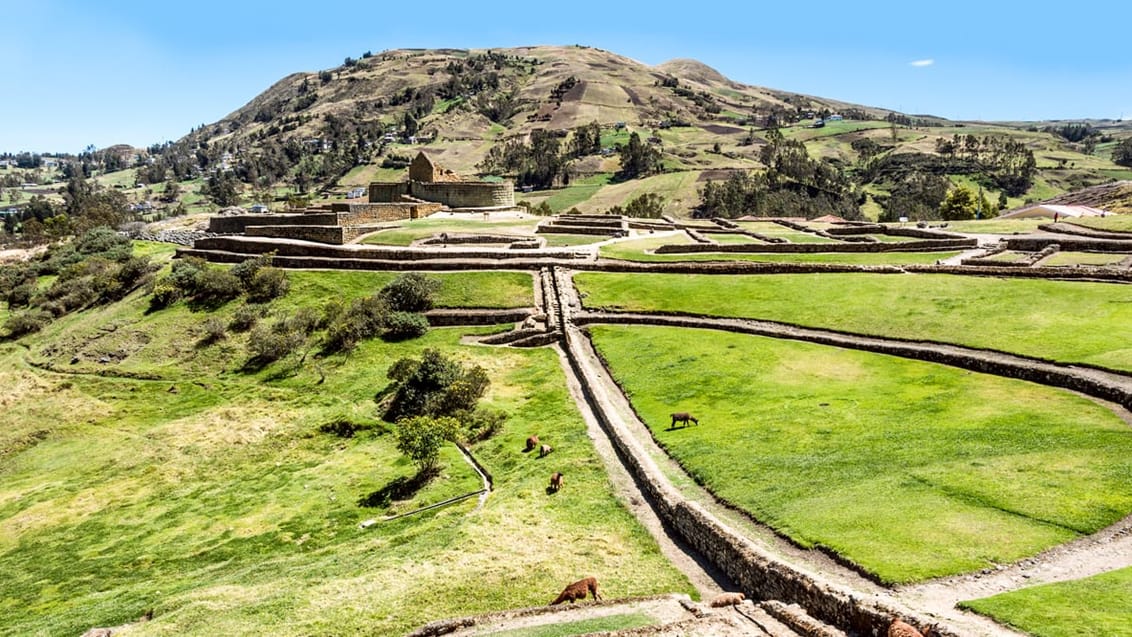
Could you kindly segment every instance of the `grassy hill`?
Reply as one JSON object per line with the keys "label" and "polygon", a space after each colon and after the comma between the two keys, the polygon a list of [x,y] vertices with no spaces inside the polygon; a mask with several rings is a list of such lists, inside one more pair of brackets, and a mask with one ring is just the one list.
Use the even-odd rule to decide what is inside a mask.
{"label": "grassy hill", "polygon": [[[664,559],[654,541],[615,497],[552,350],[488,348],[462,342],[462,336],[501,328],[436,328],[421,338],[397,342],[365,341],[354,352],[299,362],[299,353],[260,369],[248,368],[247,333],[232,331],[215,343],[203,339],[206,320],[230,321],[242,305],[238,299],[209,312],[182,302],[153,312],[143,290],[120,301],[60,317],[39,334],[0,344],[0,571],[6,574],[0,601],[0,635],[79,634],[92,626],[115,626],[155,609],[145,634],[251,635],[282,631],[307,634],[401,634],[434,618],[549,602],[565,582],[596,574],[610,596],[692,591],[686,579]],[[472,453],[494,476],[495,489],[480,509],[475,498],[395,521],[383,518],[480,489],[480,479],[451,444],[442,449],[440,475],[419,492],[381,504],[373,497],[415,473],[415,467],[399,453],[389,425],[381,422],[375,397],[389,384],[385,371],[401,357],[418,357],[425,347],[485,369],[492,383],[484,402],[509,416],[496,436],[472,445]],[[348,300],[370,294],[393,278],[389,273],[291,272],[291,292],[270,304],[263,322],[307,308],[319,312],[327,298]],[[531,305],[532,278],[525,273],[444,274],[438,302],[449,307]],[[521,453],[524,439],[536,432],[556,450],[545,460]],[[549,474],[557,469],[569,476],[562,491],[551,498],[544,492]],[[328,434],[321,425],[346,421],[359,428],[349,435]],[[137,250],[167,259],[172,251],[140,243]]]}

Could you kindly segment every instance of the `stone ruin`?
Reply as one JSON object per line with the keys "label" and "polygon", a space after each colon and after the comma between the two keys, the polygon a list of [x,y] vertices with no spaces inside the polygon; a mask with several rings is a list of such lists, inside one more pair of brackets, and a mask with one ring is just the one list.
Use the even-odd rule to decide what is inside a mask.
{"label": "stone ruin", "polygon": [[394,203],[410,201],[437,203],[454,212],[487,212],[516,210],[513,185],[510,181],[496,182],[485,182],[462,177],[441,166],[422,151],[410,163],[407,180],[396,182],[372,182],[369,187],[369,203]]}

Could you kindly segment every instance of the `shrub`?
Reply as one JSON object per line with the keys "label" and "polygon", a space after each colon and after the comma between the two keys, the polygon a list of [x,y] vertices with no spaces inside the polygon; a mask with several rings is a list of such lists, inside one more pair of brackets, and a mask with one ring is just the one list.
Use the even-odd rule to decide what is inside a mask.
{"label": "shrub", "polygon": [[421,473],[428,473],[436,468],[442,444],[447,440],[453,440],[459,430],[459,422],[451,417],[437,417],[417,416],[397,421],[397,448],[411,459],[418,467]]}
{"label": "shrub", "polygon": [[392,312],[389,316],[386,323],[386,332],[382,335],[384,339],[393,341],[414,338],[424,335],[429,329],[429,322],[423,314],[410,312]]}
{"label": "shrub", "polygon": [[302,345],[305,338],[302,334],[286,329],[285,321],[281,321],[270,327],[261,324],[252,329],[248,343],[248,348],[254,359],[264,363],[272,362],[283,358]]}
{"label": "shrub", "polygon": [[149,308],[153,311],[165,308],[182,298],[182,293],[179,287],[168,277],[162,277],[155,282],[152,288]]}
{"label": "shrub", "polygon": [[245,304],[237,308],[232,317],[229,323],[229,328],[237,332],[245,332],[251,329],[266,312],[266,307],[252,304]]}
{"label": "shrub", "polygon": [[18,313],[12,314],[5,323],[4,326],[8,332],[10,337],[18,337],[27,334],[39,331],[51,321],[51,314],[45,311],[37,309],[30,309]]}
{"label": "shrub", "polygon": [[37,293],[37,285],[33,282],[19,284],[12,288],[8,293],[6,297],[7,302],[10,309],[25,307],[29,304],[32,298]]}
{"label": "shrub", "polygon": [[408,273],[399,276],[393,281],[386,285],[379,293],[380,297],[386,300],[391,310],[403,312],[423,312],[432,308],[434,296],[440,287],[440,280],[418,273]]}
{"label": "shrub", "polygon": [[270,252],[251,258],[247,259],[237,264],[230,269],[231,273],[240,279],[242,285],[246,288],[250,286],[253,278],[260,269],[270,266],[273,260],[274,252]]}
{"label": "shrub", "polygon": [[256,271],[248,282],[244,284],[249,300],[256,302],[266,302],[285,295],[289,289],[289,281],[284,271],[278,268],[270,267],[263,267]]}
{"label": "shrub", "polygon": [[464,412],[457,415],[463,426],[465,433],[465,438],[469,443],[486,440],[499,431],[507,418],[507,413],[497,409],[484,407],[478,407],[470,412]]}
{"label": "shrub", "polygon": [[203,325],[204,335],[201,341],[207,344],[214,343],[225,338],[226,336],[227,327],[222,319],[215,316],[207,318]]}
{"label": "shrub", "polygon": [[201,275],[208,267],[206,262],[198,257],[189,257],[173,261],[170,274],[166,276],[170,285],[178,289],[182,296],[191,296],[195,294],[198,287],[198,282]]}
{"label": "shrub", "polygon": [[200,272],[196,279],[196,289],[193,300],[208,307],[217,307],[239,296],[243,291],[239,279],[229,271],[218,268],[206,268]]}
{"label": "shrub", "polygon": [[402,418],[423,415],[438,417],[474,410],[476,404],[489,385],[489,380],[483,368],[478,366],[465,367],[457,361],[448,359],[436,349],[425,349],[420,360],[404,359],[396,361],[386,375],[398,384],[396,392],[385,414],[387,420],[397,421]]}

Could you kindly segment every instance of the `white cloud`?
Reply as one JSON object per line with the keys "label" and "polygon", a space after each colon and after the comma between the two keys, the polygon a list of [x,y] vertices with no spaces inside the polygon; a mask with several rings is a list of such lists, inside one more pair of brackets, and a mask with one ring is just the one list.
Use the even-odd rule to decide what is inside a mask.
{"label": "white cloud", "polygon": [[924,67],[931,66],[935,63],[934,59],[924,59],[911,62],[910,61],[910,65],[914,67]]}

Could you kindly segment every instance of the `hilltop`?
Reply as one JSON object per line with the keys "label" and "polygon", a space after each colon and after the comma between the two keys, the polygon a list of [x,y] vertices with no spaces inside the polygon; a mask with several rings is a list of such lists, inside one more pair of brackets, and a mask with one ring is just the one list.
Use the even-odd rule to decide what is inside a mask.
{"label": "hilltop", "polygon": [[[403,180],[406,162],[421,150],[455,173],[486,178],[509,178],[529,187],[519,200],[555,211],[603,212],[648,192],[663,198],[666,213],[689,217],[702,203],[703,187],[743,171],[766,169],[768,134],[777,129],[786,141],[804,144],[814,173],[826,170],[839,174],[841,207],[868,218],[892,217],[891,208],[908,200],[908,174],[934,174],[931,198],[956,185],[978,190],[1000,211],[1132,176],[1132,170],[1113,163],[1111,154],[1132,129],[1128,123],[1106,120],[1071,122],[961,122],[739,83],[697,60],[676,59],[653,66],[608,51],[582,46],[534,46],[503,49],[400,49],[349,57],[337,68],[289,74],[222,119],[194,130],[178,141],[137,151],[127,161],[115,147],[84,156],[89,172],[108,185],[127,191],[131,201],[155,201],[158,207],[184,204],[190,212],[215,205],[267,203],[283,209],[288,195],[336,199],[374,180]],[[538,135],[566,153],[588,125],[599,132],[593,143],[566,158],[549,179],[532,184],[517,171],[486,160],[505,145],[531,144]],[[618,150],[628,144],[633,133],[658,153],[657,171],[625,178]],[[796,187],[826,188],[804,177],[790,176]],[[53,177],[39,174],[34,180],[43,185]]]}

